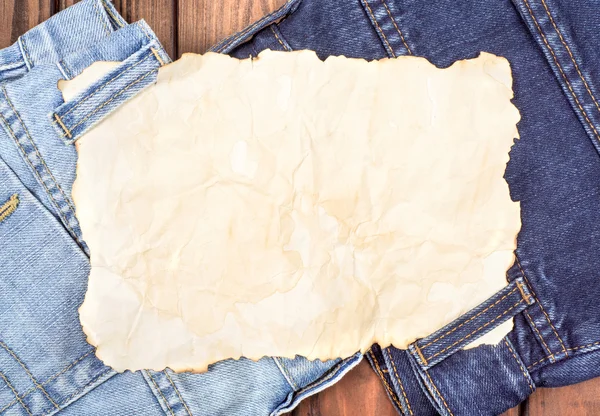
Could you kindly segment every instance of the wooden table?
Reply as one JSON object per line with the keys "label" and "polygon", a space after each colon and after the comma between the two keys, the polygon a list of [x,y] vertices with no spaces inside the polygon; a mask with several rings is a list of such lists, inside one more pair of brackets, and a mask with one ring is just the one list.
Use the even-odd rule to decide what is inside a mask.
{"label": "wooden table", "polygon": [[[222,38],[234,33],[283,4],[285,0],[114,0],[115,4],[127,21],[132,22],[142,18],[146,20],[157,34],[170,56],[177,57],[186,52],[202,53]],[[382,385],[367,363],[363,362],[349,373],[336,385],[306,400],[293,412],[293,416],[375,415],[380,416],[397,415],[386,395]],[[600,378],[573,386],[555,389],[538,389],[526,403],[506,413],[509,416],[571,416],[600,415]],[[76,0],[0,0],[0,48],[10,45],[24,32],[61,10],[76,2]]]}

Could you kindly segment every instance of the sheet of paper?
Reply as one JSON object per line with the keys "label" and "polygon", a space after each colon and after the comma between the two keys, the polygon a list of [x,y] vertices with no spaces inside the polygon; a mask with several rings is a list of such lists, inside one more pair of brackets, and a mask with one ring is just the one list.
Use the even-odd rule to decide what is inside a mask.
{"label": "sheet of paper", "polygon": [[[507,60],[485,53],[440,70],[423,58],[409,57],[372,61],[334,57],[321,62],[312,51],[288,53],[265,51],[257,59],[239,60],[218,54],[188,55],[160,70],[157,83],[127,103],[78,141],[79,160],[73,194],[83,234],[91,250],[90,285],[80,312],[83,328],[102,361],[120,371],[146,368],[203,371],[211,363],[227,358],[302,355],[312,359],[346,357],[375,343],[401,347],[442,327],[504,287],[520,227],[519,203],[511,201],[503,175],[520,116],[511,101],[511,71]],[[485,339],[496,343],[511,327],[504,325]],[[78,92],[77,79],[67,88]]]}

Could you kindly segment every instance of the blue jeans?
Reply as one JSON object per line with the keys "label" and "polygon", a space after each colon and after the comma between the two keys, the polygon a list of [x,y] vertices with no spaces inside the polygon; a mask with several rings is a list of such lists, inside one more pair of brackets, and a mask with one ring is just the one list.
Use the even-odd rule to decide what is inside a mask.
{"label": "blue jeans", "polygon": [[[49,114],[61,114],[61,123],[67,123],[73,136],[91,127],[121,103],[155,81],[158,68],[170,60],[150,28],[142,21],[128,26],[108,1],[84,0],[21,36],[14,45],[0,51],[0,415],[50,415],[56,413],[78,415],[276,415],[294,407],[302,398],[319,391],[336,381],[361,360],[361,354],[342,361],[312,362],[300,357],[295,359],[265,358],[257,362],[243,359],[218,362],[202,374],[176,374],[168,370],[117,373],[97,359],[81,329],[77,310],[84,298],[89,270],[87,253],[70,196],[75,173],[76,153],[70,136],[63,141],[55,130],[56,122]],[[56,82],[75,77],[92,63],[100,60],[121,62],[117,68],[77,98],[78,105],[64,103]]]}
{"label": "blue jeans", "polygon": [[[515,103],[523,116],[518,126],[520,135],[512,149],[505,176],[513,199],[521,202],[522,222],[514,266],[507,272],[507,288],[443,329],[415,342],[406,350],[374,346],[367,355],[400,415],[487,415],[500,413],[524,400],[537,386],[550,387],[568,385],[600,375],[600,157],[600,12],[598,3],[584,0],[344,0],[290,0],[279,10],[212,49],[242,58],[267,49],[281,50],[314,49],[322,59],[332,54],[375,59],[411,54],[421,56],[442,67],[487,51],[508,58],[514,73]],[[466,350],[462,347],[504,321],[514,317],[514,330],[498,345]]]}

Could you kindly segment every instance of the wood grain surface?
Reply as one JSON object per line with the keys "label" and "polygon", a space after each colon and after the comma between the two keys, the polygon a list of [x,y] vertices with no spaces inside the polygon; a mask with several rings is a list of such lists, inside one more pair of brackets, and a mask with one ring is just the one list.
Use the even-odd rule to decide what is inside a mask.
{"label": "wood grain surface", "polygon": [[[143,18],[151,25],[171,57],[177,57],[186,52],[204,52],[212,45],[280,6],[285,0],[115,0],[115,5],[128,22],[132,22]],[[347,374],[340,382],[326,390],[305,400],[293,411],[292,416],[391,416],[396,414],[378,378],[365,361]],[[540,389],[526,402],[506,413],[505,416],[575,416],[600,415],[600,378],[572,386],[554,389]],[[0,0],[0,48],[10,45],[24,32],[61,10],[73,4],[77,0]]]}

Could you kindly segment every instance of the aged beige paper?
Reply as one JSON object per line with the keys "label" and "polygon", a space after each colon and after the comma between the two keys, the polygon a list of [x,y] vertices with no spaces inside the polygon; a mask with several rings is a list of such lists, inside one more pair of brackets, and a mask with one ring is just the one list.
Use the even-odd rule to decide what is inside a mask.
{"label": "aged beige paper", "polygon": [[[408,57],[370,62],[338,56],[321,62],[312,51],[288,53],[265,51],[255,60],[239,60],[218,54],[188,55],[160,70],[157,83],[127,103],[78,141],[79,159],[73,194],[83,234],[91,250],[90,285],[80,312],[83,328],[102,361],[120,371],[146,368],[202,371],[211,363],[227,358],[302,355],[312,359],[344,357],[377,343],[401,347],[440,328],[504,287],[520,225],[519,204],[511,201],[503,175],[520,116],[511,101],[511,71],[507,60],[485,53],[440,70],[423,58]],[[485,339],[495,343],[511,328],[509,323]]]}

